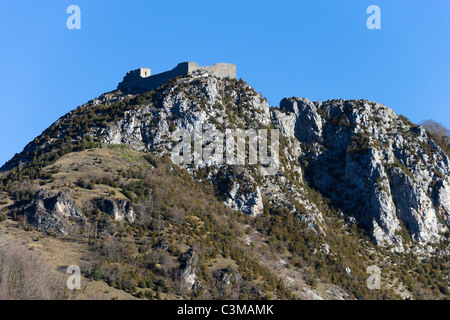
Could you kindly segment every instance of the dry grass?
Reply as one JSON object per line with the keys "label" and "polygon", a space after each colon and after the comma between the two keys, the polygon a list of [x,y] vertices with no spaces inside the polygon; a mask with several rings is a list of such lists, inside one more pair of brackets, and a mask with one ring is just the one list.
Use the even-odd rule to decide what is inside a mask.
{"label": "dry grass", "polygon": [[[85,257],[88,256],[89,250],[86,240],[80,237],[75,236],[59,237],[55,238],[36,231],[24,231],[18,222],[7,220],[0,223],[0,244],[13,244],[21,248],[21,253],[29,253],[33,255],[32,261],[36,261],[36,270],[45,267],[58,274],[58,279],[60,287],[64,288],[66,280],[70,275],[66,273],[67,266],[72,265],[77,265],[82,266],[86,264]],[[92,281],[82,277],[82,291],[72,293],[68,290],[65,299],[117,299],[121,300],[130,299],[135,299],[133,296],[123,291],[112,288],[102,281]],[[9,297],[0,296],[0,299]],[[47,295],[48,298],[54,298],[57,296],[51,297]],[[26,296],[16,298],[27,298]],[[57,297],[62,299],[62,296]]]}
{"label": "dry grass", "polygon": [[121,199],[126,197],[121,193],[120,188],[116,188],[106,185],[95,185],[93,189],[84,189],[75,184],[81,178],[95,179],[107,177],[113,179],[117,177],[118,173],[122,170],[126,171],[130,168],[144,168],[148,169],[152,167],[143,159],[142,153],[132,149],[121,146],[115,147],[106,147],[99,149],[92,149],[79,152],[75,152],[65,155],[53,164],[44,168],[44,171],[52,174],[55,180],[43,186],[43,188],[55,191],[64,191],[71,195],[79,206],[84,206],[85,203],[95,198],[110,198]]}
{"label": "dry grass", "polygon": [[0,300],[11,299],[29,300],[56,299],[62,299],[64,291],[64,277],[49,265],[47,260],[43,256],[37,252],[27,250],[26,245],[20,244],[13,239],[2,239],[0,246]]}
{"label": "dry grass", "polygon": [[4,193],[0,192],[0,213],[4,212],[8,209],[6,208],[14,203],[13,202],[6,193]]}

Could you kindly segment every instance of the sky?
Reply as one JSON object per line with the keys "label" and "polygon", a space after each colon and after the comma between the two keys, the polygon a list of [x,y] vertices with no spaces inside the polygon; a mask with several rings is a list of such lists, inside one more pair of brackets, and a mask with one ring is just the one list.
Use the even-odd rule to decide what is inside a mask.
{"label": "sky", "polygon": [[[220,62],[237,64],[237,78],[242,78],[268,99],[270,106],[277,106],[283,97],[305,97],[311,100],[346,99],[366,99],[382,103],[416,123],[426,119],[433,119],[450,128],[450,0],[370,0],[238,0],[126,0],[0,0],[0,166],[64,114],[89,100],[114,89],[128,71],[141,67],[149,67],[153,74],[172,69],[180,62],[192,61],[204,66]],[[66,21],[71,15],[66,12],[69,5],[77,5],[80,9],[81,29],[68,29]],[[366,11],[371,4],[380,7],[380,29],[369,29],[366,23],[371,14]]]}

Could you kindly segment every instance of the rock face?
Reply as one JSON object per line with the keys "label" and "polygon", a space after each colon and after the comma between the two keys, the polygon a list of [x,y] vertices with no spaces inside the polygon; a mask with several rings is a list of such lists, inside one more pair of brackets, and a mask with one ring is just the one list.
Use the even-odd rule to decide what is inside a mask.
{"label": "rock face", "polygon": [[103,212],[107,214],[117,221],[127,221],[131,223],[135,221],[136,216],[133,208],[131,204],[127,200],[123,199],[116,201],[106,199],[95,200],[95,205]]}
{"label": "rock face", "polygon": [[[137,109],[125,113],[125,117],[112,124],[101,132],[104,143],[115,144],[123,143],[128,144],[137,150],[148,151],[161,155],[167,154],[174,144],[171,139],[171,133],[180,130],[185,130],[194,137],[200,132],[211,130],[224,131],[222,130],[246,127],[250,122],[250,127],[255,128],[271,124],[269,104],[250,86],[244,82],[233,79],[220,79],[200,70],[178,80],[175,85],[161,89],[155,99]],[[234,186],[230,184],[228,189],[224,190],[224,202],[230,207],[255,216],[263,211],[261,194],[255,183],[253,175],[240,172],[230,176],[235,181]],[[194,169],[208,167],[211,171],[209,178],[215,183],[221,183],[216,178],[224,166],[216,165],[219,161],[217,154],[213,151],[211,159],[202,159],[194,164]],[[236,108],[232,115],[227,108]],[[239,117],[234,116],[234,112],[239,112]],[[193,167],[187,166],[188,170]]]}
{"label": "rock face", "polygon": [[35,195],[33,199],[24,209],[24,213],[27,218],[27,222],[37,230],[45,232],[54,232],[60,235],[68,235],[76,229],[76,224],[73,222],[79,222],[83,219],[83,215],[80,209],[76,206],[74,201],[62,192],[56,193],[42,189],[40,189]]}
{"label": "rock face", "polygon": [[182,258],[182,262],[180,267],[181,273],[181,280],[185,288],[190,290],[200,288],[200,284],[197,280],[197,277],[195,271],[198,261],[198,257],[194,250],[190,249],[184,254]]}
{"label": "rock face", "polygon": [[[266,129],[273,124],[273,115],[266,100],[249,85],[241,80],[217,78],[203,71],[197,71],[187,76],[176,79],[175,83],[159,88],[153,97],[138,108],[125,112],[124,116],[103,129],[98,129],[104,143],[113,144],[127,144],[138,150],[150,152],[160,157],[166,154],[175,146],[171,138],[172,133],[182,130],[188,132],[194,141],[200,132],[224,132],[228,129]],[[228,165],[220,162],[221,157],[215,152],[211,153],[211,158],[194,161],[196,155],[192,154],[192,164],[181,164],[195,177],[200,178],[198,170],[207,169],[207,179],[220,190],[220,195],[227,206],[253,216],[257,216],[264,211],[263,194],[271,205],[287,204],[294,215],[299,215],[299,219],[317,232],[322,232],[320,225],[323,221],[321,214],[313,202],[301,196],[304,190],[297,187],[280,173],[283,169],[297,173],[296,182],[301,182],[302,173],[298,158],[300,154],[300,145],[298,141],[283,151],[291,162],[278,173],[259,181],[260,170],[243,165]],[[293,204],[294,199],[306,210],[302,213]],[[281,121],[288,133],[294,131],[288,124]],[[202,143],[207,145],[211,140],[203,140]],[[293,118],[290,123],[296,123]]]}
{"label": "rock face", "polygon": [[440,223],[437,216],[441,215],[448,225],[448,181],[450,174],[448,157],[427,135],[423,127],[414,125],[385,106],[364,100],[312,102],[304,98],[284,98],[280,105],[280,110],[273,111],[276,125],[287,134],[292,135],[300,142],[307,181],[325,195],[348,216],[356,218],[358,222],[370,229],[376,243],[384,243],[401,247],[402,233],[402,226],[406,227],[408,233],[415,242],[423,244],[438,241],[445,226]]}

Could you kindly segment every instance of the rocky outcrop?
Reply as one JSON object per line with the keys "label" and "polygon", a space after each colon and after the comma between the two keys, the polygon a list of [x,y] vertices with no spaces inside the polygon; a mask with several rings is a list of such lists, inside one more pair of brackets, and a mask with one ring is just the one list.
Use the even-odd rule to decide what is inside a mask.
{"label": "rocky outcrop", "polygon": [[263,212],[263,207],[261,191],[255,180],[247,171],[232,168],[228,168],[219,171],[216,176],[214,182],[220,193],[221,194],[225,204],[233,209],[237,210],[255,217]]}
{"label": "rocky outcrop", "polygon": [[224,269],[216,270],[212,275],[219,284],[220,285],[228,286],[239,281],[242,277],[241,274],[235,271],[234,271],[227,268]]}
{"label": "rocky outcrop", "polygon": [[430,198],[424,190],[414,182],[412,178],[403,173],[399,168],[393,168],[390,177],[392,189],[392,196],[396,204],[397,217],[405,224],[415,241],[425,243],[439,241],[439,231],[442,231],[442,227],[439,223],[437,217],[438,213],[434,207]]}
{"label": "rocky outcrop", "polygon": [[28,223],[37,230],[50,233],[53,232],[60,235],[67,235],[76,230],[77,222],[81,222],[84,218],[81,210],[76,205],[72,199],[62,192],[56,193],[42,189],[40,189],[28,205],[24,208],[23,212],[26,217]]}
{"label": "rocky outcrop", "polygon": [[117,221],[127,221],[131,223],[135,221],[136,216],[133,208],[130,202],[124,199],[116,200],[118,201],[106,199],[99,199],[94,201],[94,205],[103,212],[110,216]]}
{"label": "rocky outcrop", "polygon": [[190,248],[182,257],[182,261],[180,266],[181,276],[181,281],[183,286],[187,289],[191,290],[201,288],[201,284],[198,282],[196,274],[196,268],[198,261],[198,257],[194,250]]}
{"label": "rocky outcrop", "polygon": [[226,197],[225,204],[236,210],[237,210],[255,217],[259,215],[262,212],[263,208],[261,193],[259,187],[258,187],[253,191],[242,189],[239,183],[235,182]]}
{"label": "rocky outcrop", "polygon": [[439,215],[448,223],[449,196],[448,181],[450,175],[449,160],[447,156],[427,135],[422,127],[414,125],[385,106],[364,100],[335,100],[324,102],[312,102],[304,98],[285,98],[280,105],[280,111],[274,111],[274,123],[283,132],[296,138],[300,143],[301,153],[300,157],[306,165],[305,174],[307,182],[331,199],[334,206],[338,207],[346,215],[355,219],[370,230],[376,243],[393,245],[402,251],[402,224],[406,227],[408,233],[416,243],[425,244],[438,242],[445,227],[438,220]]}

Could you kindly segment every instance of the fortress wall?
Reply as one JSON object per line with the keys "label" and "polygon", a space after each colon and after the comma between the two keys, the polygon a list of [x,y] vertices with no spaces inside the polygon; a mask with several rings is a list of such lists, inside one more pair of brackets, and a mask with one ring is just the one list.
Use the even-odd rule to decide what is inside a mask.
{"label": "fortress wall", "polygon": [[[147,90],[153,90],[172,79],[189,73],[201,69],[211,73],[220,77],[227,77],[236,78],[236,64],[217,63],[211,66],[200,67],[196,62],[184,62],[178,64],[174,69],[147,77],[142,77],[141,73],[141,69],[133,70],[127,73],[122,82],[116,87],[120,90],[136,88]],[[143,69],[147,71],[151,69]]]}
{"label": "fortress wall", "polygon": [[200,67],[198,68],[206,71],[216,75],[220,77],[225,77],[236,78],[236,65],[234,64],[221,63],[217,63],[215,64],[210,66]]}
{"label": "fortress wall", "polygon": [[129,71],[117,88],[120,90],[135,88],[144,89],[149,91],[155,89],[163,84],[167,82],[171,79],[188,73],[188,63],[180,63],[172,70],[156,74],[152,76],[143,78],[140,74],[140,69]]}
{"label": "fortress wall", "polygon": [[155,89],[163,84],[167,82],[171,79],[175,78],[179,76],[187,74],[188,72],[187,66],[182,64],[178,64],[175,68],[169,71],[164,72],[156,74],[150,77],[142,79],[140,88],[143,88],[147,90],[151,90]]}

